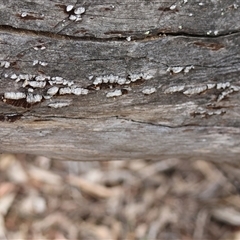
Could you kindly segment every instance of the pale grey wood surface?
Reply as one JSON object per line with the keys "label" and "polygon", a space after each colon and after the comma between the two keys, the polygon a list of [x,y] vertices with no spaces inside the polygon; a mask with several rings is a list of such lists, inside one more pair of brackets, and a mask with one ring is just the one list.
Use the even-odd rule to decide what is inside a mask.
{"label": "pale grey wood surface", "polygon": [[[152,159],[156,160],[171,157],[180,157],[188,159],[204,159],[224,161],[235,161],[239,159],[240,147],[240,110],[239,106],[240,74],[240,1],[234,1],[154,1],[76,1],[71,1],[75,8],[79,6],[86,8],[81,21],[74,22],[68,19],[69,15],[65,10],[70,1],[30,1],[5,0],[0,2],[0,60],[2,64],[6,61],[11,66],[1,66],[0,71],[0,152],[20,152],[40,154],[61,159],[89,160]],[[31,106],[26,104],[25,100],[13,101],[6,98],[6,93],[13,92],[28,93],[30,86],[25,84],[23,79],[18,81],[12,79],[14,74],[31,74],[37,76],[62,77],[69,82],[73,81],[75,87],[88,89],[88,95],[56,95]],[[128,80],[137,75],[139,79],[123,85],[107,83],[95,86],[93,83],[97,77],[111,75]],[[52,87],[46,79],[46,86],[42,88],[34,88],[34,94],[46,95],[47,90]],[[107,94],[117,89],[121,90],[124,95],[108,98]],[[65,103],[67,107],[57,108],[49,107],[56,103]],[[147,89],[156,89],[154,93],[147,95],[142,92]],[[62,84],[52,83],[54,87],[67,87]]]}

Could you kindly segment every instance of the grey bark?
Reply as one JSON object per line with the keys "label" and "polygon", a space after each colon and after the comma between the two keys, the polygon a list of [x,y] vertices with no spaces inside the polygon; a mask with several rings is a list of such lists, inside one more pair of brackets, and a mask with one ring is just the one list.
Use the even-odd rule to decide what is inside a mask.
{"label": "grey bark", "polygon": [[[219,1],[210,0],[196,1],[89,1],[61,1],[35,0],[31,1],[3,0],[0,4],[0,80],[0,152],[20,152],[44,155],[61,159],[84,160],[160,159],[171,158],[201,159],[224,162],[228,161],[237,162],[240,151],[240,118],[239,97],[240,83],[239,79],[240,69],[240,2],[235,0]],[[75,9],[83,6],[85,10],[78,22],[69,20],[70,14],[75,16],[74,12],[67,13],[65,7],[72,3]],[[29,86],[40,77],[45,77],[45,86],[41,88]],[[26,94],[27,98],[14,100],[8,95],[19,92]],[[28,96],[41,96],[42,100],[34,104],[30,102]],[[48,89],[54,86],[58,88],[58,93],[54,95],[49,94]],[[59,89],[68,87],[70,94],[61,95]],[[97,79],[102,79],[105,83],[97,84]],[[111,77],[115,83],[109,83]],[[109,97],[114,92],[117,96]]]}

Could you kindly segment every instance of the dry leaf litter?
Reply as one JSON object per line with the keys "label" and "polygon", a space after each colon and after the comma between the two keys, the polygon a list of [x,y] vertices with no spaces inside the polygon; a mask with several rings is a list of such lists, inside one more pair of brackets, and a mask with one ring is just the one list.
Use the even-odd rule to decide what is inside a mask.
{"label": "dry leaf litter", "polygon": [[218,165],[200,160],[192,162],[175,159],[169,159],[157,162],[140,160],[130,161],[78,162],[68,161],[59,161],[40,156],[1,154],[0,159],[0,239],[50,239],[63,240],[67,239],[118,240],[122,239],[133,240],[153,240],[158,239],[199,240],[203,239],[240,240],[240,209],[239,182],[240,170],[233,166],[224,164]]}

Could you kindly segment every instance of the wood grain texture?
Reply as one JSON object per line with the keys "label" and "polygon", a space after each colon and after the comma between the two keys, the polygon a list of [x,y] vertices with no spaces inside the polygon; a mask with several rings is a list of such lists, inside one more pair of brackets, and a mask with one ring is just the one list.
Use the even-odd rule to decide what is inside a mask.
{"label": "wood grain texture", "polygon": [[[20,1],[12,0],[0,2],[0,69],[0,151],[23,152],[44,155],[61,159],[93,160],[150,159],[157,160],[172,157],[191,159],[203,158],[207,160],[236,161],[240,152],[240,111],[239,107],[240,89],[240,12],[239,1],[173,1],[169,2],[157,1],[93,1],[89,3],[85,1],[72,2],[68,1]],[[25,99],[13,100],[7,98],[5,93],[20,92],[27,94],[31,93],[46,96],[50,87],[65,88],[67,84],[49,82],[56,77],[64,78],[68,83],[73,82],[73,87],[87,90],[89,94],[83,95],[68,94],[64,95],[57,94],[36,104],[27,104]],[[82,6],[86,8],[79,22],[70,21],[65,7],[71,3],[76,7]],[[23,75],[34,75],[31,80],[36,81],[36,77],[46,76],[46,86],[42,88],[32,87],[23,79],[19,78]],[[93,84],[97,78],[107,76],[126,79],[125,84],[111,83]],[[121,96],[107,97],[109,93],[121,89]],[[145,95],[144,90],[154,89],[153,94]],[[53,108],[57,104],[65,104],[65,107]],[[11,65],[4,67],[4,61]],[[19,77],[17,82],[13,74]]]}
{"label": "wood grain texture", "polygon": [[[145,0],[131,1],[127,0],[121,1],[107,0],[95,0],[90,2],[81,0],[76,1],[72,0],[55,0],[51,1],[43,0],[24,1],[13,0],[9,1],[3,0],[0,6],[0,13],[1,15],[0,24],[14,27],[18,29],[25,29],[80,37],[87,36],[95,38],[103,38],[105,39],[115,37],[124,38],[130,35],[134,38],[139,38],[145,36],[148,30],[150,35],[155,35],[159,33],[174,34],[184,33],[195,35],[207,35],[208,31],[218,31],[218,34],[225,34],[238,31],[240,27],[239,5],[239,1],[235,0],[220,1],[214,0],[192,1],[176,0],[178,1],[159,1]],[[66,6],[70,4],[77,6],[82,6],[86,8],[81,21],[76,23],[69,20],[69,15],[66,11]],[[22,17],[22,13],[26,13],[28,16]]]}

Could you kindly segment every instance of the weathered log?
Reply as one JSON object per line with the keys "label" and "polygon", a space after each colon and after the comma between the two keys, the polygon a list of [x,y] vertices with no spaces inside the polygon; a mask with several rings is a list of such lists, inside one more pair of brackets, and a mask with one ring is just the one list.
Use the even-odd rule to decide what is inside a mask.
{"label": "weathered log", "polygon": [[216,1],[189,1],[185,0],[169,2],[157,1],[76,1],[52,1],[42,0],[24,1],[11,0],[0,3],[0,123],[0,152],[21,152],[35,154],[41,154],[59,159],[94,160],[147,159],[157,160],[172,157],[237,162],[240,151],[240,110],[239,106],[240,74],[240,9],[236,0]]}

